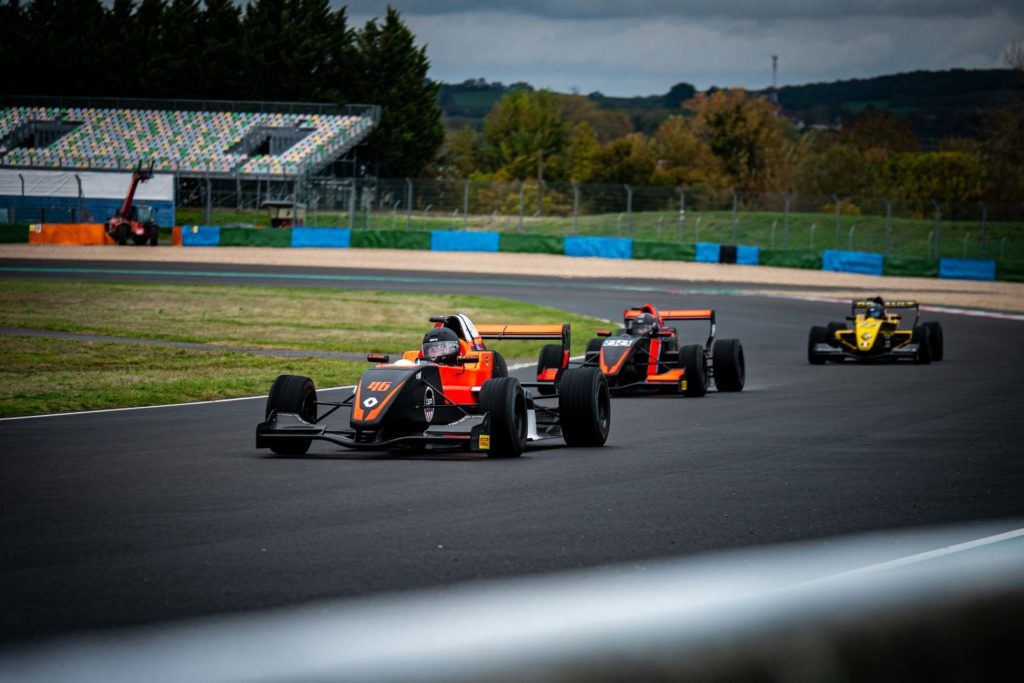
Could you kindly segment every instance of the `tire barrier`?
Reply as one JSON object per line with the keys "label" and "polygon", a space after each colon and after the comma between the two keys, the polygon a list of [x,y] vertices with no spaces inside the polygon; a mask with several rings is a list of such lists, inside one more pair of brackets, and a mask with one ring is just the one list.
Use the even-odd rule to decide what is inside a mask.
{"label": "tire barrier", "polygon": [[[559,254],[568,256],[710,263],[728,263],[892,276],[1024,282],[1024,263],[998,263],[992,259],[951,258],[933,259],[837,250],[814,251],[761,248],[757,246],[669,242],[612,237],[568,236],[447,230],[434,231],[356,230],[344,227],[243,228],[197,225],[160,229],[160,243],[186,247],[233,246],[303,248],[353,248]],[[67,245],[109,245],[114,243],[101,224],[73,224],[0,224],[0,243],[62,244]]]}

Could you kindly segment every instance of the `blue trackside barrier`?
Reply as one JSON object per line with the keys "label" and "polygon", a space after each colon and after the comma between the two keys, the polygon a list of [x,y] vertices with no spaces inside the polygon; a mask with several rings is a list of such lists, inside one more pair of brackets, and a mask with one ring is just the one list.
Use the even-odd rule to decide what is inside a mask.
{"label": "blue trackside barrier", "polygon": [[471,232],[449,231],[431,231],[431,250],[438,251],[498,252],[500,234],[496,232]]}
{"label": "blue trackside barrier", "polygon": [[696,243],[695,257],[695,261],[707,263],[719,263],[721,249],[721,245],[717,243],[703,243]]}
{"label": "blue trackside barrier", "polygon": [[302,248],[314,247],[319,248],[346,248],[350,247],[351,233],[350,228],[324,227],[297,227],[292,229],[291,247]]}
{"label": "blue trackside barrier", "polygon": [[759,247],[755,246],[750,246],[738,245],[736,248],[736,263],[740,265],[759,265]]}
{"label": "blue trackside barrier", "polygon": [[996,265],[995,260],[952,258],[941,258],[939,266],[939,278],[995,281]]}
{"label": "blue trackside barrier", "polygon": [[826,271],[846,272],[875,275],[883,275],[883,255],[874,253],[833,250],[824,250],[822,261],[822,269]]}
{"label": "blue trackside barrier", "polygon": [[181,232],[182,238],[182,246],[219,246],[220,242],[220,226],[182,226]]}
{"label": "blue trackside barrier", "polygon": [[632,238],[567,236],[564,242],[564,252],[565,256],[584,257],[596,257],[626,259],[632,259]]}

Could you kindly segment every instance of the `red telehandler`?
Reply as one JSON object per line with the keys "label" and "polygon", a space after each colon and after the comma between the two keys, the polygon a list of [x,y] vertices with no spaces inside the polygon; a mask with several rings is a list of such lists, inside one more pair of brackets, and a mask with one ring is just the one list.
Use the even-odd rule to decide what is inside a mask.
{"label": "red telehandler", "polygon": [[147,243],[153,246],[157,246],[159,231],[155,219],[153,206],[137,206],[133,204],[134,195],[139,184],[148,180],[153,176],[153,162],[144,168],[141,160],[133,172],[130,187],[122,206],[113,217],[108,220],[105,226],[106,232],[120,245],[126,245],[130,235],[134,245],[142,245]]}

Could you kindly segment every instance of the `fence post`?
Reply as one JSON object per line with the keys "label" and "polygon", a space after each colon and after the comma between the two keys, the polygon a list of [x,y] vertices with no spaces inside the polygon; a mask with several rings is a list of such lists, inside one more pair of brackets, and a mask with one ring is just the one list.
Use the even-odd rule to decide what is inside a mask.
{"label": "fence post", "polygon": [[809,248],[812,249],[814,248],[814,239],[816,227],[816,222],[812,224],[810,230],[810,235]]}
{"label": "fence post", "polygon": [[[79,175],[75,174],[78,191],[77,204],[77,218],[81,218],[84,214],[84,196],[81,179]],[[78,222],[77,220],[72,222]]]}
{"label": "fence post", "polygon": [[237,210],[241,210],[243,207],[242,201],[241,182],[240,176],[236,174],[235,176],[236,186],[236,206]]}
{"label": "fence post", "polygon": [[735,245],[737,241],[737,225],[738,219],[737,215],[738,199],[735,189],[730,190],[732,197],[732,233],[731,240],[733,245]]}
{"label": "fence post", "polygon": [[211,225],[212,209],[212,184],[208,173],[205,177],[205,187],[206,193],[205,200],[204,221],[206,225]]}
{"label": "fence post", "polygon": [[627,236],[632,237],[632,203],[633,191],[629,184],[624,184],[624,187],[627,193]]}
{"label": "fence post", "polygon": [[987,218],[987,208],[984,202],[979,202],[982,212],[981,231],[982,229],[981,250],[981,258],[987,257],[987,243],[988,239]]}
{"label": "fence post", "polygon": [[573,204],[572,234],[577,234],[579,206],[580,191],[578,182],[574,180],[572,183],[574,197]]}
{"label": "fence post", "polygon": [[857,224],[853,224],[850,229],[848,233],[848,250],[853,252],[853,240],[854,232]]}
{"label": "fence post", "polygon": [[835,248],[839,250],[840,242],[840,235],[841,213],[840,200],[838,196],[833,194],[831,196],[834,202],[836,219],[835,232]]}
{"label": "fence post", "polygon": [[25,181],[24,177],[22,173],[18,173],[19,178],[21,187],[21,192],[19,202],[19,215],[24,215],[25,211]]}
{"label": "fence post", "polygon": [[355,179],[351,179],[349,187],[349,224],[350,230],[355,230],[356,226],[355,221],[356,199],[357,192]]}
{"label": "fence post", "polygon": [[777,220],[773,222],[771,228],[770,246],[773,250],[775,247],[775,236],[777,224]]}
{"label": "fence post", "polygon": [[680,198],[680,204],[678,228],[678,241],[682,242],[684,237],[685,215],[685,192],[683,186],[680,186],[678,190]]}
{"label": "fence post", "polygon": [[941,211],[939,203],[935,200],[931,200],[935,208],[935,228],[934,233],[935,237],[934,244],[934,255],[937,260],[940,256],[940,229]]}
{"label": "fence post", "polygon": [[963,258],[967,258],[967,243],[970,236],[970,232],[966,232],[963,239],[962,254]]}
{"label": "fence post", "polygon": [[469,180],[466,178],[463,182],[463,228],[465,229],[468,225],[468,214],[469,192]]}
{"label": "fence post", "polygon": [[886,206],[886,255],[889,255],[891,250],[892,213],[892,202],[887,198],[882,197],[882,200]]}
{"label": "fence post", "polygon": [[519,197],[519,214],[518,231],[522,232],[523,228],[525,202],[525,184],[523,180],[520,180]]}
{"label": "fence post", "polygon": [[784,200],[784,237],[783,241],[785,250],[789,248],[789,223],[788,225],[790,202],[790,197],[789,193],[781,193]]}
{"label": "fence post", "polygon": [[406,229],[408,230],[412,228],[412,224],[413,192],[413,181],[407,177],[405,180],[407,193],[406,200],[407,209],[406,213],[407,221]]}
{"label": "fence post", "polygon": [[926,256],[932,256],[933,252],[932,245],[934,234],[934,230],[929,232],[927,239]]}

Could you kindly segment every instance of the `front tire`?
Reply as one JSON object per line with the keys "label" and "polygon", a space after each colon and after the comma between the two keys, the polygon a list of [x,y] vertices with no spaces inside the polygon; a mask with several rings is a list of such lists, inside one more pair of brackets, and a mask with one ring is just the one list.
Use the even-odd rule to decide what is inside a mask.
{"label": "front tire", "polygon": [[745,383],[745,359],[743,349],[739,339],[723,339],[715,341],[712,352],[715,384],[719,392],[741,392]]}
{"label": "front tire", "polygon": [[825,363],[826,357],[822,354],[815,351],[816,345],[820,343],[827,343],[828,335],[828,331],[826,327],[822,326],[813,326],[810,330],[808,341],[807,355],[809,363],[813,365],[820,365]]}
{"label": "front tire", "polygon": [[519,457],[525,449],[528,421],[525,392],[516,378],[502,377],[488,380],[481,387],[479,399],[480,410],[488,415],[490,434],[490,448],[486,451],[489,458],[508,458]]}
{"label": "front tire", "polygon": [[684,375],[686,379],[687,387],[684,393],[688,397],[702,397],[707,393],[708,381],[707,362],[703,347],[699,345],[687,345],[680,348],[678,358],[679,366],[685,369]]}
{"label": "front tire", "polygon": [[567,445],[577,447],[594,447],[601,446],[606,442],[610,429],[610,393],[607,381],[599,369],[591,367],[580,367],[565,371],[559,386],[559,412],[562,435]]}
{"label": "front tire", "polygon": [[493,354],[493,360],[494,368],[492,374],[492,378],[497,378],[508,377],[508,367],[506,361],[500,352],[494,351]]}
{"label": "front tire", "polygon": [[931,341],[928,328],[924,326],[918,326],[913,328],[912,342],[918,344],[918,349],[914,359],[915,364],[928,364],[932,362],[933,357]]}
{"label": "front tire", "polygon": [[[273,412],[292,413],[298,414],[305,422],[315,423],[317,419],[317,400],[315,386],[312,379],[303,376],[281,375],[275,381],[271,388],[266,405],[265,419],[269,419]],[[277,438],[270,437],[270,448],[277,455],[301,455],[307,453],[313,439]]]}

